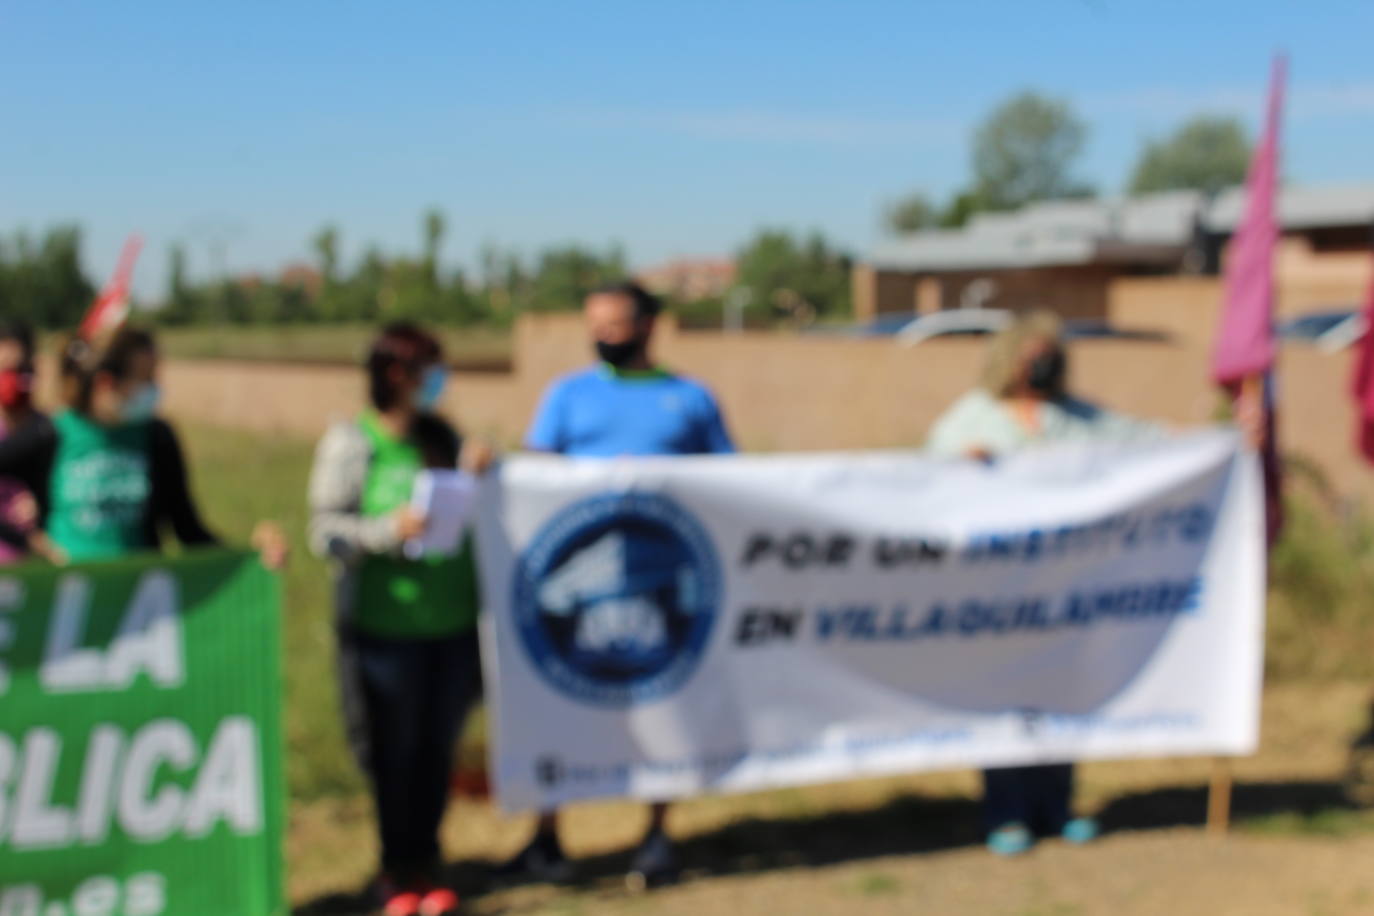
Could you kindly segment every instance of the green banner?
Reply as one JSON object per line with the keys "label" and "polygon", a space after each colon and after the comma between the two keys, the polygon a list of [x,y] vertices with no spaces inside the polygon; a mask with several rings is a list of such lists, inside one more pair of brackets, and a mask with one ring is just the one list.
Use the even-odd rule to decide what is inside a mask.
{"label": "green banner", "polygon": [[282,846],[284,793],[280,723],[279,581],[252,554],[210,549],[170,559],[155,557],[58,569],[31,564],[0,569],[0,916],[267,916],[284,913]]}

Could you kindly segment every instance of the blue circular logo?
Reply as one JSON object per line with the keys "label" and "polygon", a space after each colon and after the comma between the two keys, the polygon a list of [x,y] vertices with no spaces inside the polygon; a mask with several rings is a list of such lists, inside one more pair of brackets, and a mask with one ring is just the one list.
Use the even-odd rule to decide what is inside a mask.
{"label": "blue circular logo", "polygon": [[594,705],[622,707],[671,695],[691,676],[704,650],[717,615],[720,593],[720,568],[707,531],[675,502],[657,493],[600,494],[564,508],[539,531],[517,563],[513,608],[520,639],[539,673],[563,694]]}

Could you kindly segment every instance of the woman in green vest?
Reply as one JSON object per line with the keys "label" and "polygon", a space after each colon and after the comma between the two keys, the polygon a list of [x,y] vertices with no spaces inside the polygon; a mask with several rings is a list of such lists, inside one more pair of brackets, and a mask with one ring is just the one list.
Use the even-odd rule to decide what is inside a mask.
{"label": "woman in green vest", "polygon": [[408,556],[404,545],[425,533],[426,519],[410,506],[416,478],[425,468],[455,469],[461,456],[468,470],[482,470],[491,454],[481,445],[465,447],[452,427],[434,412],[447,381],[437,340],[414,325],[399,322],[386,327],[372,344],[366,365],[369,404],[355,419],[335,424],[319,443],[309,488],[312,549],[333,561],[342,701],[350,743],[375,797],[381,845],[381,870],[374,889],[387,916],[435,916],[457,910],[457,895],[439,883],[439,825],[446,807],[453,748],[462,722],[480,687],[475,625],[480,604],[470,539],[453,555]]}
{"label": "woman in green vest", "polygon": [[[43,523],[56,559],[66,562],[102,561],[159,549],[168,528],[184,547],[215,544],[218,539],[205,527],[190,494],[182,451],[173,428],[158,416],[157,351],[153,335],[141,329],[126,327],[100,334],[94,341],[76,337],[63,346],[60,365],[63,407],[41,430],[0,450],[0,476],[25,467],[41,467],[47,483],[46,513]],[[252,536],[268,566],[279,567],[285,559],[285,540],[275,525],[262,522]]]}

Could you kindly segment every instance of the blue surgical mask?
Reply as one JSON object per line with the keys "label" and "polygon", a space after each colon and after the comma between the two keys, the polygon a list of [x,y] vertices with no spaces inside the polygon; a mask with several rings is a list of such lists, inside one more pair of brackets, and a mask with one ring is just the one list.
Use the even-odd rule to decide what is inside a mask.
{"label": "blue surgical mask", "polygon": [[437,406],[446,386],[448,374],[446,369],[440,365],[432,365],[425,370],[422,376],[420,385],[415,394],[415,407],[421,410],[430,411]]}
{"label": "blue surgical mask", "polygon": [[126,422],[140,422],[149,420],[154,417],[160,401],[160,389],[154,382],[148,382],[139,386],[127,397],[121,412],[122,419]]}

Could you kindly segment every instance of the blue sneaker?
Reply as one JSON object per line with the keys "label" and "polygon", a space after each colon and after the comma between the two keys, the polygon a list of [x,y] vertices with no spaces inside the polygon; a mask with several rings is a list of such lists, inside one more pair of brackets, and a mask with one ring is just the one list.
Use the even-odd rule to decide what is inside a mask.
{"label": "blue sneaker", "polygon": [[1100,829],[1096,820],[1089,817],[1080,817],[1068,821],[1063,828],[1061,835],[1064,841],[1076,845],[1083,845],[1091,842],[1099,836]]}
{"label": "blue sneaker", "polygon": [[1011,823],[998,828],[989,834],[986,844],[989,851],[996,855],[1004,857],[1011,857],[1023,854],[1030,850],[1033,844],[1033,838],[1029,830],[1023,823]]}

